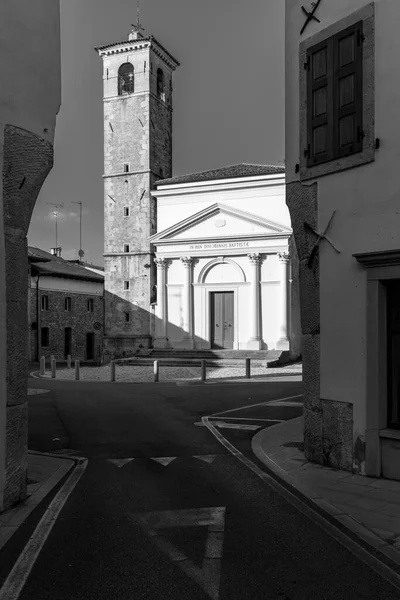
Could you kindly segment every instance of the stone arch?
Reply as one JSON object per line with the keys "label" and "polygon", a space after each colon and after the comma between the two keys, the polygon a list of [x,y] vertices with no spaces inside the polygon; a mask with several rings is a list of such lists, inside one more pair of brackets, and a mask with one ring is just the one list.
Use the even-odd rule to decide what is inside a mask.
{"label": "stone arch", "polygon": [[128,62],[121,65],[118,71],[118,95],[130,94],[134,92],[134,68],[132,64]]}
{"label": "stone arch", "polygon": [[200,272],[198,278],[198,283],[203,284],[205,283],[206,278],[208,274],[212,268],[219,264],[229,264],[233,266],[237,272],[239,277],[239,281],[244,283],[246,280],[245,274],[242,268],[238,263],[233,260],[229,258],[222,257],[218,257],[208,262],[203,268]]}

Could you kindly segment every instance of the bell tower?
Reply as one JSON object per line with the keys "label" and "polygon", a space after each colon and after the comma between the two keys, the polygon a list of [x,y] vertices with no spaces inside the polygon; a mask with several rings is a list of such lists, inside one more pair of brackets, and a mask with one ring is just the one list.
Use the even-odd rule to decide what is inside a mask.
{"label": "bell tower", "polygon": [[172,176],[172,75],[179,63],[153,36],[144,37],[139,21],[128,35],[128,40],[95,47],[103,61],[104,105],[104,204],[105,325],[104,338],[105,351],[120,356],[132,354],[138,348],[151,346],[150,317],[150,305],[155,296],[156,272],[153,262],[153,250],[147,238],[156,232],[156,200],[151,197],[150,193],[155,181]]}

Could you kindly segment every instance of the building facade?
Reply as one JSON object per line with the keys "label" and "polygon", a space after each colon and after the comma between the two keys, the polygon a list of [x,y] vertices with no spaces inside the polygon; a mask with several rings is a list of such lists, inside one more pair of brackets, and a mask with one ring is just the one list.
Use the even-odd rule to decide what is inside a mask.
{"label": "building facade", "polygon": [[285,203],[285,176],[283,167],[241,164],[215,170],[158,181],[152,195],[157,201],[157,233],[149,238],[156,248],[157,288],[157,301],[154,307],[154,348],[261,350],[286,350],[293,356],[300,355],[299,300],[298,296],[296,250],[293,243],[289,212]]}
{"label": "building facade", "polygon": [[400,44],[397,27],[400,17],[400,4],[392,0],[338,0],[333,3],[322,2],[308,9],[320,20],[308,18],[296,0],[286,0],[286,156],[287,196],[300,262],[305,400],[305,423],[304,436],[306,455],[311,460],[350,471],[400,480],[400,401],[398,379],[400,364],[398,328],[398,297],[400,286],[400,213],[398,207],[400,180],[398,169],[400,146],[397,129],[400,84],[397,48]]}
{"label": "building facade", "polygon": [[105,273],[105,351],[119,355],[132,354],[138,347],[149,347],[151,343],[150,322],[150,305],[153,297],[156,274],[152,262],[152,248],[148,238],[156,232],[156,209],[155,202],[150,193],[155,181],[172,176],[172,75],[179,63],[153,36],[144,37],[136,26],[125,41],[107,44],[96,48],[103,62],[104,104],[104,167]]}
{"label": "building facade", "polygon": [[78,359],[84,361],[101,360],[103,350],[104,312],[104,275],[98,268],[94,271],[83,266],[64,260],[59,256],[51,254],[37,248],[29,247],[28,254],[30,265],[28,306],[29,332],[28,352],[30,361],[37,361],[43,356],[49,359],[52,355],[57,359],[65,360],[69,354],[73,360]]}

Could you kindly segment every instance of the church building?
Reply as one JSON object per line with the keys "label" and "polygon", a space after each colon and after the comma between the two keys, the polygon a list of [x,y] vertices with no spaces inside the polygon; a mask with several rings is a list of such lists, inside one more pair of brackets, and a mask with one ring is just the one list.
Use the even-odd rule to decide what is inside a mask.
{"label": "church building", "polygon": [[144,348],[199,350],[212,348],[250,351],[273,350],[289,351],[292,356],[299,356],[299,308],[296,254],[285,196],[285,175],[283,167],[241,164],[181,177],[172,177],[172,76],[179,63],[153,36],[143,36],[139,22],[125,40],[95,48],[103,61],[104,107],[105,322],[104,349],[106,355],[129,356]]}

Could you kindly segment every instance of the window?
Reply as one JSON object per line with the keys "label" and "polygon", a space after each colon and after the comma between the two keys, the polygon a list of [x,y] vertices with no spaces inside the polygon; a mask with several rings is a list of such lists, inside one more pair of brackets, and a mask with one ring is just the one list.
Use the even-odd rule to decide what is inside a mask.
{"label": "window", "polygon": [[305,67],[307,74],[307,144],[304,151],[308,167],[363,151],[362,101],[363,97],[362,79],[363,59],[363,22],[359,21],[353,25],[307,49]]}
{"label": "window", "polygon": [[65,300],[65,310],[67,311],[71,311],[72,309],[72,301],[71,297],[66,297]]}
{"label": "window", "polygon": [[124,244],[124,251],[125,253],[129,253],[130,249],[129,244]]}
{"label": "window", "polygon": [[41,346],[44,347],[48,347],[49,345],[49,329],[48,327],[45,327],[41,328]]}
{"label": "window", "polygon": [[129,163],[125,163],[124,166],[124,172],[127,173],[129,172],[130,168]]}
{"label": "window", "polygon": [[44,311],[48,311],[49,309],[49,300],[48,295],[42,295],[41,298],[41,310]]}
{"label": "window", "polygon": [[125,322],[129,322],[130,320],[130,314],[129,312],[125,312],[124,314]]}
{"label": "window", "polygon": [[161,68],[157,68],[157,97],[165,101],[164,86],[164,74]]}
{"label": "window", "polygon": [[91,298],[87,300],[87,311],[89,312],[93,312],[94,310],[94,299]]}
{"label": "window", "polygon": [[130,94],[134,92],[134,66],[130,63],[123,63],[119,69],[118,74],[118,95],[123,95]]}
{"label": "window", "polygon": [[129,290],[129,281],[124,281],[124,290]]}
{"label": "window", "polygon": [[129,215],[129,207],[124,207],[124,217],[130,216]]}

